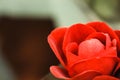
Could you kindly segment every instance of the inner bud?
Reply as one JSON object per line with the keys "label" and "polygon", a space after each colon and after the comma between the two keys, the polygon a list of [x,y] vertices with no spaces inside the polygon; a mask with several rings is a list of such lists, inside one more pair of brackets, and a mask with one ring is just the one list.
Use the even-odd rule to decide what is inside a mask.
{"label": "inner bud", "polygon": [[80,43],[79,46],[78,55],[82,58],[86,58],[84,59],[88,58],[86,59],[93,57],[99,57],[99,55],[103,53],[100,52],[104,51],[105,46],[97,39],[89,39],[91,40],[87,40]]}

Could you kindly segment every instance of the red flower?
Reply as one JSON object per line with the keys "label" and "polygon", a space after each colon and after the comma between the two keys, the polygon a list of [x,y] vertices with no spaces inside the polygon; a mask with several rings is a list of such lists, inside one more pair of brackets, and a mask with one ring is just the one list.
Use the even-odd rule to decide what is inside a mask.
{"label": "red flower", "polygon": [[55,66],[51,66],[50,69],[51,73],[56,77],[61,79],[72,80],[119,80],[120,78],[120,31],[118,30],[115,31],[111,29],[108,25],[103,22],[90,22],[92,23],[84,24],[75,24],[71,26],[68,28],[58,28],[52,31],[48,37],[48,41],[57,58],[58,58],[63,67]]}

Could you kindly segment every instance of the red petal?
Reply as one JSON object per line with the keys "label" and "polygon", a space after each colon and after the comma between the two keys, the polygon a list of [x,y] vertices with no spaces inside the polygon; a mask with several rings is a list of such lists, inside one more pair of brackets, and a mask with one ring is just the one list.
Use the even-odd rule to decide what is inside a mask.
{"label": "red petal", "polygon": [[99,40],[105,45],[106,43],[106,36],[101,32],[95,32],[91,34],[85,39],[88,40],[94,38],[98,39]]}
{"label": "red petal", "polygon": [[66,67],[66,58],[62,50],[62,46],[64,35],[66,31],[66,28],[58,28],[54,30],[53,30],[48,37],[48,42],[50,46],[54,52],[56,56],[64,67]]}
{"label": "red petal", "polygon": [[105,46],[106,44],[106,49],[109,49],[111,47],[116,47],[116,39],[113,39],[111,43],[111,41],[110,36],[106,33],[107,34],[100,32],[96,32],[91,34],[85,39],[88,40],[94,38],[100,40]]}
{"label": "red petal", "polygon": [[50,71],[56,78],[63,79],[69,79],[69,75],[68,75],[67,71],[66,71],[58,66],[52,66],[50,67]]}
{"label": "red petal", "polygon": [[[107,75],[112,73],[113,70],[117,62],[116,58],[108,57],[103,57],[101,58],[97,57],[99,58],[95,57],[97,58],[87,60],[85,61],[78,62],[72,66],[69,72],[72,72],[73,73],[73,72],[77,74],[78,74],[85,71],[89,70],[93,70],[101,72],[103,74],[107,74]],[[75,74],[71,74],[73,77]]]}
{"label": "red petal", "polygon": [[67,62],[68,66],[69,66],[79,60],[78,54],[76,54],[78,49],[78,47],[77,43],[73,42],[74,43],[69,43],[66,48],[66,54]]}
{"label": "red petal", "polygon": [[[106,23],[102,22],[93,22],[86,24],[94,28],[95,30],[99,32],[103,32],[109,34],[111,38],[112,39],[116,39],[118,44],[117,46],[118,48],[118,52],[120,52],[120,42],[118,36],[116,34]],[[120,56],[120,55],[119,54],[119,56]]]}
{"label": "red petal", "polygon": [[107,33],[98,32],[96,32],[91,34],[85,39],[88,40],[94,38],[98,39],[99,40],[105,45],[106,45],[106,49],[108,49],[113,46],[116,47],[116,39],[113,39],[112,43],[110,37]]}
{"label": "red petal", "polygon": [[118,41],[118,38],[114,31],[105,23],[103,22],[93,22],[86,24],[89,25],[94,28],[97,32],[101,32],[109,34],[112,39],[117,39]]}
{"label": "red petal", "polygon": [[120,30],[115,30],[115,32],[119,38],[120,41]]}
{"label": "red petal", "polygon": [[[96,58],[99,57],[99,58],[102,58],[102,57],[110,57],[110,58],[117,57],[117,54],[116,54],[116,48],[115,47],[112,47],[98,54],[99,54],[93,57],[90,57],[88,56],[89,54],[87,53],[86,56],[88,56],[89,58],[82,59],[81,56],[79,56],[75,54],[77,53],[78,45],[75,42],[68,44],[68,46],[66,47],[66,58],[67,58],[67,65],[69,66],[67,68],[71,67],[77,63],[82,62],[82,61],[86,61],[93,58]],[[72,72],[73,74],[74,72]],[[88,55],[87,55],[88,54]]]}
{"label": "red petal", "polygon": [[79,74],[78,74],[71,79],[67,79],[70,80],[91,80],[96,76],[101,75],[101,73],[96,71],[90,70],[89,71],[85,71]]}
{"label": "red petal", "polygon": [[108,49],[102,52],[102,54],[98,57],[117,57],[117,54],[116,47],[112,47]]}
{"label": "red petal", "polygon": [[[78,55],[78,44],[75,42],[71,42],[73,43],[69,43],[66,48],[66,55],[67,53],[67,52],[71,52],[73,54]],[[69,55],[70,54],[68,54],[68,55]]]}
{"label": "red petal", "polygon": [[[112,48],[112,43],[109,35],[108,34],[104,34],[106,37],[106,50],[110,48],[111,46]],[[114,40],[115,40],[115,39],[114,38]],[[116,46],[116,45],[115,44],[115,46]]]}
{"label": "red petal", "polygon": [[64,38],[63,45],[63,50],[65,51],[66,46],[70,43],[72,42],[76,42],[78,45],[81,41],[85,40],[86,37],[90,34],[96,31],[92,28],[92,27],[81,24],[74,24],[76,25],[72,25],[67,31]]}
{"label": "red petal", "polygon": [[100,75],[102,76],[98,76],[93,79],[94,80],[120,80],[120,79],[110,76],[106,75]]}

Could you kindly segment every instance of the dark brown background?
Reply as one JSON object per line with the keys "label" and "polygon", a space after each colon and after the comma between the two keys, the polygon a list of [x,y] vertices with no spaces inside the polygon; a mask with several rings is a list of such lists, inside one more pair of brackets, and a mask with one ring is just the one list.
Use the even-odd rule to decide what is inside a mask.
{"label": "dark brown background", "polygon": [[55,56],[52,52],[47,42],[47,37],[51,30],[53,30],[54,25],[51,19],[44,19],[26,18],[16,18],[4,17],[0,17],[0,33],[2,41],[2,52],[10,65],[14,72],[17,77],[18,80],[38,80],[42,77],[49,72],[49,66],[53,64],[57,64],[58,61],[57,60]]}

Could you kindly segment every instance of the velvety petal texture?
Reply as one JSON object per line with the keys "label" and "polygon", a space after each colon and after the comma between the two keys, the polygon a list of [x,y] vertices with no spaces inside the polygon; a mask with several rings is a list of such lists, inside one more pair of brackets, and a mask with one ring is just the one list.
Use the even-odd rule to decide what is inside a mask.
{"label": "velvety petal texture", "polygon": [[106,23],[102,22],[89,22],[91,23],[83,24],[79,23],[73,25],[68,28],[57,28],[50,33],[48,37],[48,42],[50,46],[54,52],[56,56],[62,65],[64,67],[56,66],[51,66],[50,69],[51,73],[56,77],[60,79],[71,80],[120,80],[120,38],[120,31],[118,30],[112,30]]}

